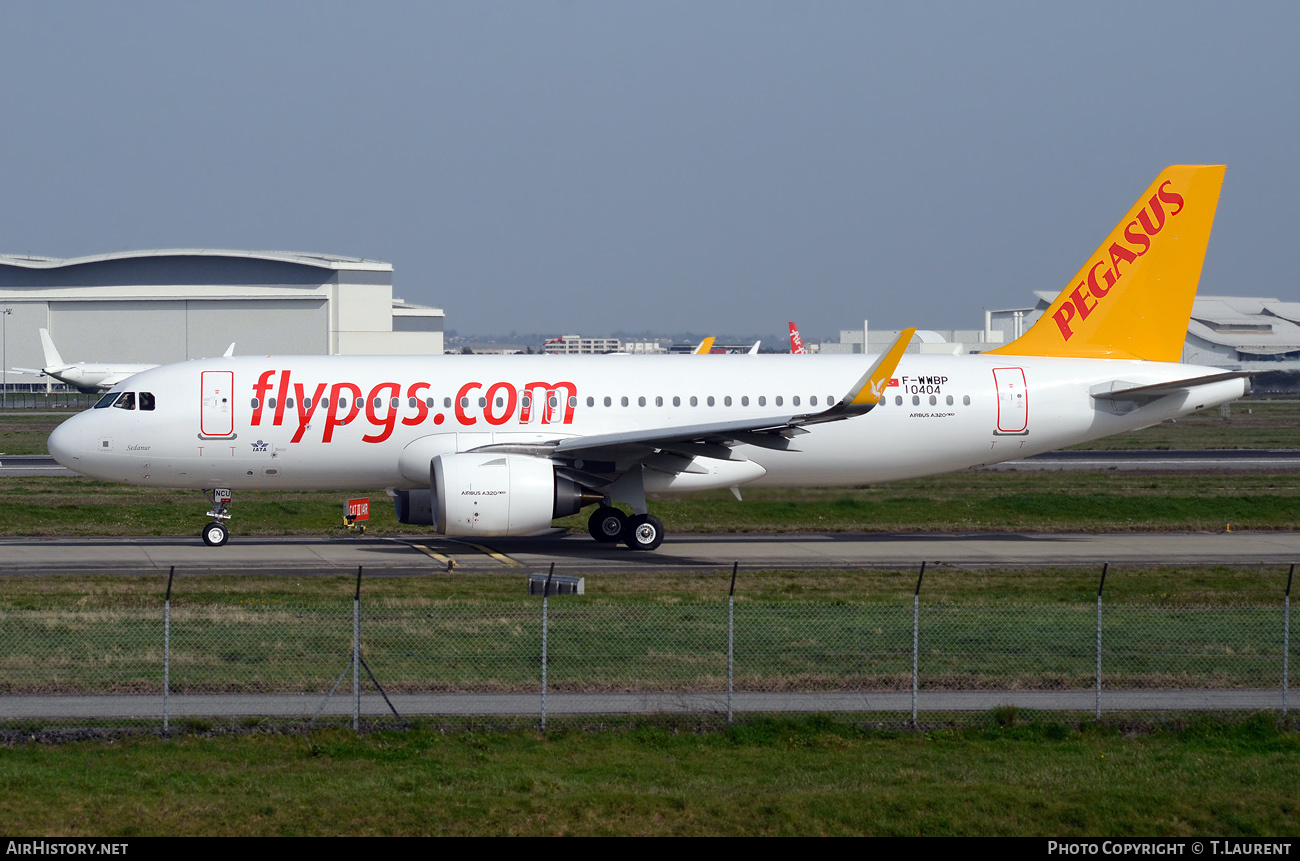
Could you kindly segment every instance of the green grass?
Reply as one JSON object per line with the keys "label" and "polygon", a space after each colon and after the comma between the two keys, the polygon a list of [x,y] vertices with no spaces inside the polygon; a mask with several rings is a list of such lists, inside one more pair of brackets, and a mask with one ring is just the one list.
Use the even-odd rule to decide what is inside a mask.
{"label": "green grass", "polygon": [[[1111,531],[1173,530],[1292,529],[1300,522],[1300,474],[1218,473],[1153,475],[1123,471],[1015,473],[968,471],[942,476],[854,488],[746,488],[743,503],[724,491],[651,499],[650,508],[672,532]],[[107,484],[84,478],[9,478],[0,484],[0,535],[197,535],[209,506],[200,492]],[[335,492],[236,492],[232,510],[234,535],[337,535],[347,497],[368,496],[372,499],[370,535],[430,535],[429,527],[398,524],[391,504],[381,490]],[[556,523],[583,532],[588,511]]]}
{"label": "green grass", "polygon": [[1300,739],[1265,717],[1239,724],[1194,723],[1187,728],[1132,736],[1115,727],[1077,728],[1053,722],[1008,727],[991,719],[985,726],[964,730],[897,734],[825,717],[758,719],[731,729],[701,732],[691,722],[639,721],[620,731],[555,733],[543,738],[529,731],[376,733],[359,738],[340,730],[304,735],[185,736],[171,740],[145,738],[0,749],[0,819],[7,832],[52,838],[169,835],[1001,835],[1152,837],[1214,836],[1285,839],[1300,830]]}
{"label": "green grass", "polygon": [[[1282,569],[1154,569],[1113,570],[1106,602],[1104,673],[1112,688],[1257,688],[1277,685],[1280,663]],[[735,611],[736,684],[739,690],[891,690],[910,685],[913,572],[768,572],[743,573]],[[931,568],[922,598],[922,685],[927,689],[1083,689],[1093,685],[1096,571],[969,572]],[[340,577],[188,577],[176,578],[172,607],[171,684],[176,692],[325,692],[347,659],[351,638],[351,580]],[[555,599],[550,606],[550,688],[569,691],[722,690],[726,681],[726,571],[712,575],[588,576],[587,596]],[[362,647],[387,689],[395,691],[519,691],[539,688],[540,602],[524,594],[518,574],[377,578],[366,582]],[[0,693],[153,693],[161,683],[163,577],[135,578],[46,576],[0,580]],[[1293,663],[1300,667],[1300,635],[1293,638]]]}

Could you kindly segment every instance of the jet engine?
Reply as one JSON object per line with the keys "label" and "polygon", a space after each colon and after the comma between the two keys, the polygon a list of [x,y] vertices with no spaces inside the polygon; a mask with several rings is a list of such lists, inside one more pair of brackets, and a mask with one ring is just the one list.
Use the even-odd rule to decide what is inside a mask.
{"label": "jet engine", "polygon": [[430,490],[396,491],[394,501],[398,520],[404,523],[433,525],[438,533],[455,536],[498,536],[539,534],[549,530],[553,519],[577,513],[583,506],[603,499],[602,495],[556,474],[554,465],[547,459],[529,456],[469,452],[440,455],[430,461]]}

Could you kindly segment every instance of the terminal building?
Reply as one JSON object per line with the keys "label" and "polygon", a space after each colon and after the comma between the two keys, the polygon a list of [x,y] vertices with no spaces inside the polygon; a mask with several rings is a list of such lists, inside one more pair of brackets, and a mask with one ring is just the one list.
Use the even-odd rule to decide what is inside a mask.
{"label": "terminal building", "polygon": [[[359,355],[364,354],[442,354],[445,313],[441,309],[408,304],[393,296],[393,268],[391,263],[325,254],[184,249],[114,253],[67,259],[0,254],[0,346],[7,367],[42,368],[45,364],[38,329],[47,328],[64,361],[162,364],[222,355],[233,341],[236,355],[263,354]],[[10,386],[33,379],[9,375]]]}

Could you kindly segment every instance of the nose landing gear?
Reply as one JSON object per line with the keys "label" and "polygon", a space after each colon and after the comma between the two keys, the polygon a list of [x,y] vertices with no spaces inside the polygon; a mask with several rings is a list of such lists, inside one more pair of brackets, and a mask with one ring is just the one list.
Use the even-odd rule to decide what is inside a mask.
{"label": "nose landing gear", "polygon": [[215,519],[201,530],[201,538],[207,546],[221,547],[227,542],[229,535],[228,529],[222,521],[231,519],[231,515],[226,511],[232,499],[231,490],[220,488],[205,492],[212,500],[213,508],[206,515]]}

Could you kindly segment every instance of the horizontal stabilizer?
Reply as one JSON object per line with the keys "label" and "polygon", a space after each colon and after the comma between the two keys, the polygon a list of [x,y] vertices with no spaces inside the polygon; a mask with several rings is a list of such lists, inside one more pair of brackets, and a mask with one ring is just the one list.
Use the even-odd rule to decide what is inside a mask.
{"label": "horizontal stabilizer", "polygon": [[1114,381],[1103,386],[1095,387],[1090,393],[1093,398],[1120,401],[1146,401],[1190,390],[1199,386],[1235,379],[1247,378],[1258,372],[1226,372],[1155,384],[1139,385],[1122,381]]}

